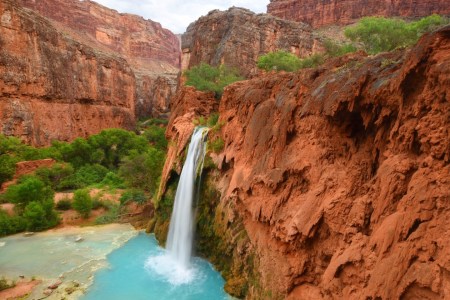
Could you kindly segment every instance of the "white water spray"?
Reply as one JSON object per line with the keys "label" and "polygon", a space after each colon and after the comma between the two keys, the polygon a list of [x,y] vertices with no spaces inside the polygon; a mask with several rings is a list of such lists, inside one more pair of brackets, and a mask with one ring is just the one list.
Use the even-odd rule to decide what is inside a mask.
{"label": "white water spray", "polygon": [[208,128],[198,127],[194,131],[189,146],[186,160],[183,167],[175,197],[174,203],[174,207],[171,218],[169,232],[167,242],[167,249],[173,258],[184,268],[188,268],[189,266],[192,252],[194,231],[194,215],[193,202],[195,195],[195,183],[198,172],[202,170],[206,147],[206,143],[205,138]]}

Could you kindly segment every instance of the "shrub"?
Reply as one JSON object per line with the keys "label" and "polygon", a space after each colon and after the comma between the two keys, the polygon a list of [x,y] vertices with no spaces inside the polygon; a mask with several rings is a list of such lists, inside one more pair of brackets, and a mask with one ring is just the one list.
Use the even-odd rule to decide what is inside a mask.
{"label": "shrub", "polygon": [[122,206],[123,205],[130,201],[133,201],[140,205],[144,204],[147,202],[147,198],[144,192],[144,191],[136,189],[132,189],[124,192],[120,198],[120,202]]}
{"label": "shrub", "polygon": [[218,137],[208,143],[208,146],[211,151],[215,153],[219,153],[223,150],[224,146],[224,142],[222,138]]}
{"label": "shrub", "polygon": [[52,227],[58,224],[58,217],[54,209],[54,205],[53,200],[48,199],[41,202],[35,201],[30,202],[25,208],[23,215],[26,221],[27,225],[27,230],[36,231],[41,231]]}
{"label": "shrub", "polygon": [[161,127],[155,125],[151,125],[144,131],[143,135],[149,142],[152,145],[156,148],[160,150],[165,151],[167,148],[168,143],[166,138],[165,135],[165,129]]}
{"label": "shrub", "polygon": [[237,70],[228,67],[222,64],[220,67],[214,67],[207,64],[203,63],[199,65],[194,67],[193,67],[185,72],[187,78],[186,85],[190,86],[194,86],[197,90],[204,91],[209,91],[214,92],[217,97],[219,97],[222,95],[224,87],[228,85],[237,81],[243,80],[244,78],[240,76]]}
{"label": "shrub", "polygon": [[45,200],[53,200],[54,193],[50,187],[45,185],[45,183],[35,176],[25,176],[20,179],[18,184],[10,186],[7,190],[5,194],[5,198],[9,200],[10,202],[15,203],[18,208],[22,211],[31,201],[42,202]]}
{"label": "shrub", "polygon": [[120,214],[120,207],[118,204],[110,202],[105,202],[106,207],[107,205],[108,212],[105,214],[99,217],[95,220],[95,224],[100,225],[112,223],[117,222],[119,218]]}
{"label": "shrub", "polygon": [[124,180],[115,173],[113,172],[108,172],[100,183],[100,184],[104,186],[108,186],[111,188],[125,188],[125,185]]}
{"label": "shrub", "polygon": [[19,216],[10,216],[4,211],[0,209],[0,236],[5,236],[10,234],[14,234],[26,230],[27,225],[26,221],[23,217]]}
{"label": "shrub", "polygon": [[72,205],[75,210],[84,218],[88,218],[90,215],[93,206],[92,199],[89,194],[87,190],[78,190],[76,191],[75,191]]}
{"label": "shrub", "polygon": [[35,171],[36,176],[40,178],[43,182],[51,186],[55,190],[61,190],[64,186],[63,182],[67,181],[70,176],[73,176],[74,172],[73,168],[70,164],[66,164],[58,163],[49,168],[44,167],[39,169]]}
{"label": "shrub", "polygon": [[272,70],[293,72],[299,69],[301,63],[299,58],[293,54],[285,51],[277,51],[275,52],[271,52],[265,55],[259,56],[257,63],[258,68],[268,71]]}
{"label": "shrub", "polygon": [[123,177],[128,186],[135,188],[141,189],[148,192],[153,193],[156,191],[164,162],[165,156],[163,152],[153,148],[150,148],[146,153],[128,157],[124,159],[119,169],[119,175]]}
{"label": "shrub", "polygon": [[315,54],[300,60],[300,64],[299,67],[300,69],[307,68],[312,68],[316,67],[320,65],[325,61],[325,57],[321,54]]}
{"label": "shrub", "polygon": [[15,172],[17,159],[7,154],[2,154],[4,155],[0,155],[0,185],[5,182],[11,180],[13,177]]}
{"label": "shrub", "polygon": [[298,57],[291,53],[284,51],[279,51],[275,52],[271,52],[265,55],[259,57],[258,62],[258,67],[267,71],[273,70],[293,72],[303,68],[310,68],[315,67],[323,63],[325,58],[322,54],[315,54],[309,57],[303,59],[299,59]]}
{"label": "shrub", "polygon": [[97,197],[96,197],[92,199],[92,210],[96,210],[102,208],[108,209],[108,207],[106,203],[99,198]]}
{"label": "shrub", "polygon": [[338,44],[332,40],[327,38],[324,42],[324,46],[326,50],[326,54],[330,57],[337,57],[342,56],[346,54],[356,52],[357,48],[352,44],[345,43],[343,44]]}
{"label": "shrub", "polygon": [[71,209],[72,207],[72,205],[71,200],[67,199],[61,199],[61,200],[57,202],[56,207],[57,211],[58,210],[66,211]]}
{"label": "shrub", "polygon": [[96,183],[100,183],[104,178],[108,172],[108,169],[101,165],[97,164],[91,165],[85,165],[79,169],[73,174],[65,178],[61,182],[58,187],[62,189],[78,189],[83,188]]}
{"label": "shrub", "polygon": [[374,54],[385,51],[390,51],[395,49],[409,46],[414,44],[422,34],[444,24],[448,23],[447,19],[436,15],[432,15],[415,22],[408,23],[400,19],[391,19],[380,17],[366,17],[361,19],[357,25],[349,27],[345,31],[345,35],[353,41],[359,42],[363,45],[365,50],[370,54]]}

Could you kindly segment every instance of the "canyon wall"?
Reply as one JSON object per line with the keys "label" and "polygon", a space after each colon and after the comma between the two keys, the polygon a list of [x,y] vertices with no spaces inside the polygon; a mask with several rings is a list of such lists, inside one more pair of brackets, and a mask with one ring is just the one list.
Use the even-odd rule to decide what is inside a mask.
{"label": "canyon wall", "polygon": [[223,64],[239,69],[244,76],[249,76],[257,73],[256,63],[259,56],[266,53],[282,49],[293,53],[299,56],[306,56],[312,53],[318,45],[318,41],[314,38],[311,28],[304,24],[284,20],[265,14],[256,14],[246,9],[233,7],[226,11],[215,10],[200,18],[195,22],[189,25],[186,32],[182,36],[182,69],[185,70],[202,62],[217,66]]}
{"label": "canyon wall", "polygon": [[[210,139],[222,138],[225,147],[216,154],[212,153],[205,164],[206,170],[203,191],[199,201],[197,250],[215,263],[227,280],[226,289],[234,295],[253,299],[450,299],[450,241],[449,237],[450,164],[450,26],[434,33],[425,35],[414,48],[368,57],[358,53],[330,60],[323,66],[294,73],[269,73],[226,87],[219,106],[219,130],[210,134]],[[176,139],[178,147],[185,147],[193,128],[178,130],[180,122],[191,124],[188,111],[198,99],[197,94],[180,98],[183,108],[173,114],[168,129],[169,136]],[[166,161],[166,182],[176,180],[176,159]]]}
{"label": "canyon wall", "polygon": [[70,36],[61,32],[46,19],[31,11],[18,6],[15,1],[0,1],[0,121],[0,133],[16,136],[29,143],[40,146],[47,145],[53,140],[71,140],[77,137],[84,137],[110,127],[133,128],[135,123],[135,101],[136,97],[135,78],[132,70],[124,59],[76,41]]}
{"label": "canyon wall", "polygon": [[319,0],[271,0],[266,11],[270,14],[288,20],[307,23],[314,27],[318,27],[337,24],[344,25],[350,24],[365,16],[382,16],[389,17],[398,16],[410,18],[416,18],[430,15],[434,13],[445,15],[450,15],[450,6],[447,0],[425,0],[421,1],[407,0],[396,0],[392,1],[384,0],[369,0],[365,1],[359,0],[343,0],[339,1]]}
{"label": "canyon wall", "polygon": [[159,117],[167,113],[170,98],[176,90],[176,79],[180,64],[180,46],[178,37],[158,23],[132,14],[123,14],[88,0],[84,1],[72,0],[18,0],[22,5],[31,9],[48,18],[58,30],[78,41],[102,52],[108,52],[125,59],[131,67],[136,77],[136,100],[135,111],[137,117],[146,117],[150,116]]}

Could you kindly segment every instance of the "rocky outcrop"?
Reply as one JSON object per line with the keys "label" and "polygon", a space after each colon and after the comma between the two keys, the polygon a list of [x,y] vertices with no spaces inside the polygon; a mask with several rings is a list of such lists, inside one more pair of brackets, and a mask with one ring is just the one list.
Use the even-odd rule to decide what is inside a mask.
{"label": "rocky outcrop", "polygon": [[133,128],[135,121],[135,77],[127,62],[123,59],[83,44],[60,32],[49,21],[33,12],[16,5],[14,1],[5,0],[0,3],[0,42],[1,46],[0,61],[0,133],[16,136],[29,143],[40,146],[47,145],[53,140],[69,140],[97,133],[103,129],[112,127]]}
{"label": "rocky outcrop", "polygon": [[245,77],[257,73],[256,64],[258,57],[269,52],[279,50],[287,50],[299,56],[306,56],[312,53],[318,44],[309,26],[295,22],[286,21],[266,14],[256,14],[246,9],[233,7],[226,11],[215,10],[200,18],[189,26],[182,36],[182,69],[188,69],[203,62],[216,66],[222,64],[237,68]]}
{"label": "rocky outcrop", "polygon": [[434,13],[445,15],[450,15],[450,7],[447,1],[443,0],[427,0],[423,1],[403,0],[387,1],[389,0],[370,0],[366,1],[358,0],[329,1],[321,0],[271,0],[267,10],[269,14],[288,20],[307,23],[315,27],[337,24],[345,25],[353,23],[360,18],[367,16],[382,16],[389,17],[398,16],[412,18],[427,16]]}
{"label": "rocky outcrop", "polygon": [[192,87],[180,85],[179,89],[171,104],[171,117],[168,124],[166,132],[166,138],[174,143],[169,145],[165,163],[162,173],[161,178],[160,194],[158,198],[165,192],[167,182],[169,181],[172,169],[181,174],[182,161],[179,159],[188,143],[195,126],[194,122],[198,118],[204,116],[208,116],[212,113],[218,110],[219,103],[212,92],[201,92]]}
{"label": "rocky outcrop", "polygon": [[129,14],[123,14],[88,0],[84,1],[72,0],[18,0],[22,5],[29,8],[50,19],[58,30],[73,37],[72,38],[101,52],[108,52],[125,59],[131,67],[136,77],[136,117],[159,117],[166,112],[170,100],[176,89],[175,83],[180,64],[180,47],[178,37],[168,30],[161,27],[159,23],[144,19],[138,16]]}
{"label": "rocky outcrop", "polygon": [[[264,74],[248,81],[238,82],[226,88],[219,107],[220,121],[224,124],[219,133],[224,141],[224,150],[214,158],[218,170],[209,171],[208,189],[217,189],[220,193],[210,193],[210,202],[204,204],[200,198],[201,215],[207,213],[213,221],[200,244],[207,244],[210,258],[215,262],[226,256],[231,259],[230,264],[219,266],[227,278],[227,290],[237,295],[258,299],[450,299],[450,241],[449,234],[450,164],[450,100],[450,26],[424,37],[411,50],[393,52],[371,57],[355,54],[335,59],[318,68],[303,70],[297,73]],[[177,119],[183,120],[184,111],[174,112],[169,132],[176,129]],[[183,141],[191,135],[187,129],[183,134],[169,136]]]}

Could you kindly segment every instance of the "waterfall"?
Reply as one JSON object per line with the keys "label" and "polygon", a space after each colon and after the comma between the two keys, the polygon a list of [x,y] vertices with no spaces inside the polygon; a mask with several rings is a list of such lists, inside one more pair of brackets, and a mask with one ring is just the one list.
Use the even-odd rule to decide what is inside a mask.
{"label": "waterfall", "polygon": [[174,202],[174,208],[172,213],[167,241],[167,249],[171,255],[181,266],[185,268],[189,267],[193,247],[194,225],[194,205],[193,200],[195,196],[195,184],[198,172],[202,172],[201,171],[206,150],[206,133],[209,128],[201,127],[195,128],[190,142],[186,159],[181,174]]}

